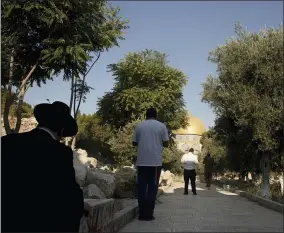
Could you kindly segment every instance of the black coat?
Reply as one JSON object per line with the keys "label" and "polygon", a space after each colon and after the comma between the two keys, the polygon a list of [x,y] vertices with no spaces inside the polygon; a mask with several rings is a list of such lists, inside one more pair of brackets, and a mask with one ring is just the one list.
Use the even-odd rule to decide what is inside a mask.
{"label": "black coat", "polygon": [[80,219],[84,211],[83,193],[75,179],[75,171],[73,167],[73,154],[71,149],[63,144],[53,139],[49,133],[40,129],[35,129],[26,133],[6,135],[1,138],[1,147],[2,151],[1,158],[1,177],[2,181],[1,196],[1,218],[2,232],[75,232],[79,230]]}

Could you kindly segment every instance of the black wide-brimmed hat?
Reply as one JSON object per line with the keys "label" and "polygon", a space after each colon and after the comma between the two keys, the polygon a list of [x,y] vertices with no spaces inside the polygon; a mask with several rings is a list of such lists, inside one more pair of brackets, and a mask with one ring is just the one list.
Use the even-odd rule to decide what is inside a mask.
{"label": "black wide-brimmed hat", "polygon": [[65,103],[58,101],[56,101],[51,104],[49,103],[45,103],[37,105],[34,109],[34,115],[36,119],[40,125],[49,126],[53,126],[56,130],[60,130],[63,129],[62,131],[62,135],[60,136],[67,137],[75,136],[76,135],[78,131],[78,127],[76,122],[75,120],[71,115],[69,111],[71,109]]}

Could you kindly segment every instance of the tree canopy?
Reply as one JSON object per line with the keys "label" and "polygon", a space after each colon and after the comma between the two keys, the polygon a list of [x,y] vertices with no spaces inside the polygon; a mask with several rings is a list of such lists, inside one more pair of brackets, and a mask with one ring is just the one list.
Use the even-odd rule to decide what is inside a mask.
{"label": "tree canopy", "polygon": [[[101,118],[103,124],[111,126],[116,135],[110,142],[111,148],[115,154],[117,163],[131,163],[134,161],[136,154],[135,150],[132,146],[132,136],[135,125],[144,119],[146,110],[150,107],[155,107],[158,112],[158,119],[166,124],[170,131],[176,129],[187,126],[187,114],[182,92],[187,80],[186,75],[181,71],[169,65],[166,54],[156,51],[147,49],[140,52],[130,53],[126,55],[124,59],[115,64],[108,65],[109,71],[113,73],[115,83],[112,91],[105,94],[98,102],[99,109],[97,113]],[[172,140],[171,147],[164,150],[164,163],[169,164],[175,163],[180,156]]]}
{"label": "tree canopy", "polygon": [[[75,94],[72,93],[71,103],[77,99],[77,93],[82,96],[84,93],[88,92],[90,88],[86,85],[85,78],[89,63],[93,58],[94,54],[100,53],[118,45],[118,40],[123,39],[124,30],[128,28],[128,21],[123,20],[119,15],[119,8],[114,8],[104,0],[94,1],[95,0],[63,1],[1,1],[2,10],[1,14],[2,24],[1,33],[2,31],[2,46],[1,63],[2,67],[1,76],[1,85],[6,87],[8,91],[5,110],[6,116],[4,122],[6,130],[9,134],[9,121],[6,119],[9,113],[10,106],[13,102],[11,92],[12,86],[16,87],[16,95],[19,100],[17,125],[19,126],[23,99],[27,88],[35,83],[39,85],[49,79],[63,71],[65,81],[71,79],[76,89]],[[81,74],[84,78],[82,79],[78,78]],[[17,126],[15,131],[20,130]],[[82,97],[79,97],[80,101],[81,103]]]}
{"label": "tree canopy", "polygon": [[237,37],[227,40],[225,45],[218,46],[215,50],[210,53],[209,60],[217,65],[217,77],[209,76],[203,86],[203,101],[209,103],[214,110],[217,116],[216,123],[214,129],[217,135],[216,139],[223,143],[226,147],[227,154],[228,158],[238,163],[232,169],[259,171],[259,163],[263,174],[264,180],[267,188],[269,185],[269,168],[283,170],[283,164],[281,164],[281,149],[283,154],[284,126],[284,102],[283,45],[283,28],[281,24],[278,28],[267,28],[262,30],[258,33],[245,31],[238,22],[235,28]]}
{"label": "tree canopy", "polygon": [[283,29],[281,25],[278,29],[269,28],[265,29],[258,33],[249,33],[237,24],[236,29],[237,37],[228,40],[225,45],[220,46],[210,54],[209,60],[217,64],[218,77],[209,76],[204,84],[203,100],[211,105],[218,116],[225,116],[233,120],[234,124],[244,129],[245,127],[252,131],[252,140],[257,143],[259,150],[264,151],[279,148],[279,136],[283,134],[284,110],[283,105],[284,92],[283,85],[284,81],[283,68]]}
{"label": "tree canopy", "polygon": [[159,119],[167,125],[171,129],[177,129],[186,125],[186,114],[182,91],[187,81],[186,75],[181,71],[170,66],[167,60],[167,56],[163,53],[151,50],[142,50],[144,51],[127,54],[124,59],[115,64],[108,65],[109,71],[113,73],[115,83],[112,91],[105,94],[98,102],[98,113],[102,118],[105,123],[110,124],[118,128],[124,126],[131,121],[143,118],[147,108],[154,107],[157,109]]}

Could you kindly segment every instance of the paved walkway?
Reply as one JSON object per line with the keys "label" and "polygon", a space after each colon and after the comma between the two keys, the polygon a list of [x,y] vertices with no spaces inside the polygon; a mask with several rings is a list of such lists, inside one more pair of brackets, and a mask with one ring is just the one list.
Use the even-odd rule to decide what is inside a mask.
{"label": "paved walkway", "polygon": [[162,203],[156,204],[155,213],[156,221],[148,222],[135,220],[122,229],[120,232],[187,232],[191,231],[210,232],[283,232],[283,216],[281,213],[268,209],[235,194],[218,189],[216,186],[212,186],[211,190],[206,190],[203,184],[198,184],[198,195],[194,197],[191,193],[187,196],[183,196],[183,183],[178,183],[171,189],[167,190],[167,192],[158,199]]}

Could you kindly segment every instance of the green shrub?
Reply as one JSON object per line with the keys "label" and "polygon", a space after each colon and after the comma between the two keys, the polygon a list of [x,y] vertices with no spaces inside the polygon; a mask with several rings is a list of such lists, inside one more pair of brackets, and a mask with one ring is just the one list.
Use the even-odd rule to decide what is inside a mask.
{"label": "green shrub", "polygon": [[114,158],[115,162],[119,165],[130,165],[134,163],[136,159],[136,154],[137,149],[132,144],[133,133],[136,125],[140,121],[135,121],[128,124],[124,127],[119,129],[117,133],[110,139],[110,148],[111,150],[114,154]]}
{"label": "green shrub", "polygon": [[181,175],[183,174],[183,170],[182,165],[180,161],[181,160],[177,160],[169,163],[163,163],[163,169],[168,170],[172,173],[176,175]]}
{"label": "green shrub", "polygon": [[[135,163],[137,154],[137,148],[133,147],[132,142],[133,135],[134,131],[136,125],[142,121],[138,120],[127,124],[126,126],[119,129],[112,137],[109,142],[111,151],[114,153],[114,158],[115,162],[119,165],[130,165]],[[172,142],[169,148],[164,148],[163,153],[163,159],[164,169],[169,170],[174,173],[180,173],[182,170],[181,166],[180,161],[182,155],[181,151],[177,150],[176,145]]]}

